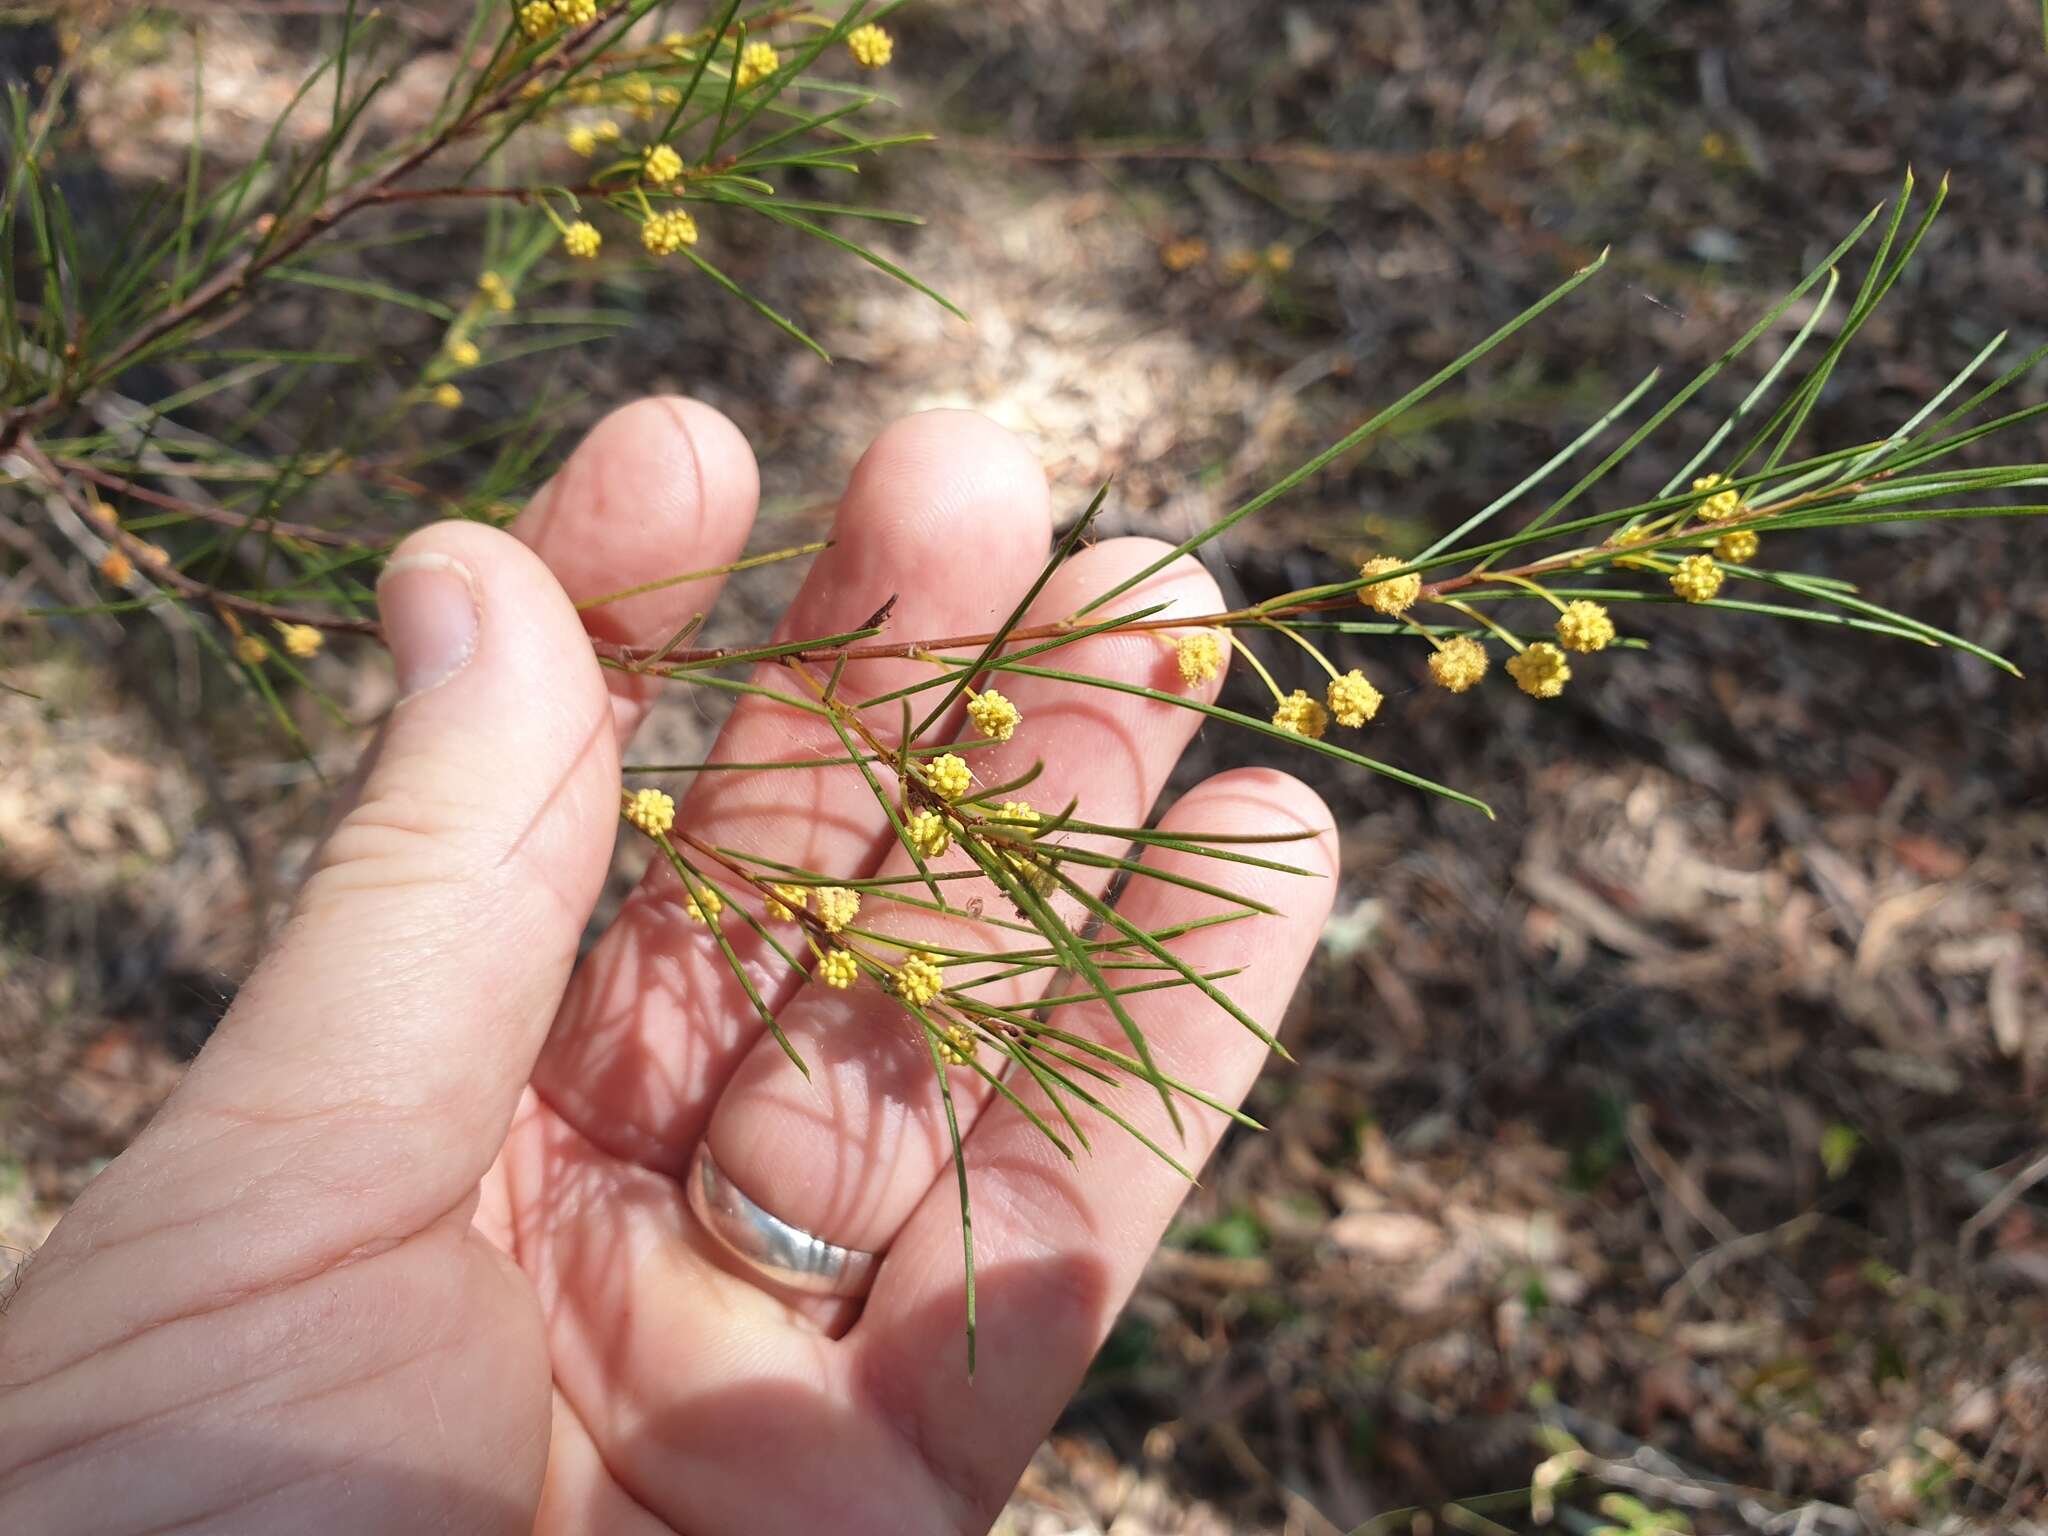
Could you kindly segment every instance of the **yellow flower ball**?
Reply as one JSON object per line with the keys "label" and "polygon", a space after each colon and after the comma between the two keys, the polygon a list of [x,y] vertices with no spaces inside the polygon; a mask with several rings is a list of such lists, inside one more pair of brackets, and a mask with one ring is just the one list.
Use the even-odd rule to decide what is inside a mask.
{"label": "yellow flower ball", "polygon": [[599,143],[616,143],[622,136],[622,130],[616,121],[608,119],[599,122],[594,129],[594,135]]}
{"label": "yellow flower ball", "polygon": [[565,137],[565,143],[572,152],[587,158],[595,154],[598,142],[593,127],[579,125],[569,130]]}
{"label": "yellow flower ball", "polygon": [[323,650],[324,636],[320,630],[310,625],[280,622],[277,626],[282,643],[289,656],[298,659],[309,659]]}
{"label": "yellow flower ball", "polygon": [[1760,538],[1754,531],[1745,528],[1731,530],[1719,536],[1713,547],[1713,552],[1719,561],[1735,564],[1745,564],[1754,559],[1760,547]]}
{"label": "yellow flower ball", "polygon": [[571,258],[582,260],[594,259],[598,254],[602,244],[601,232],[593,225],[585,221],[577,221],[570,224],[563,233],[563,248]]}
{"label": "yellow flower ball", "polygon": [[1595,601],[1577,600],[1567,605],[1556,622],[1555,631],[1559,644],[1568,650],[1584,653],[1603,651],[1615,639],[1616,629],[1606,609]]}
{"label": "yellow flower ball", "polygon": [[1360,577],[1372,582],[1359,590],[1361,604],[1389,616],[1400,616],[1420,598],[1422,579],[1418,572],[1383,580],[1371,580],[1388,572],[1397,570],[1410,562],[1388,556],[1378,556],[1364,562],[1359,569]]}
{"label": "yellow flower ball", "polygon": [[234,654],[238,660],[249,666],[259,666],[267,660],[270,654],[269,645],[257,635],[243,634],[236,637],[234,648]]}
{"label": "yellow flower ball", "polygon": [[717,890],[707,884],[698,891],[687,896],[685,902],[685,908],[691,918],[710,926],[715,926],[718,918],[724,909],[725,903]]}
{"label": "yellow flower ball", "polygon": [[955,753],[944,753],[932,759],[923,769],[923,779],[932,791],[946,801],[958,801],[972,786],[972,774],[966,762]]}
{"label": "yellow flower ball", "polygon": [[1481,681],[1488,670],[1488,659],[1483,645],[1471,636],[1459,636],[1448,641],[1431,655],[1428,665],[1432,680],[1452,693],[1463,693]]}
{"label": "yellow flower ball", "polygon": [[887,65],[893,57],[893,39],[887,31],[878,25],[870,23],[860,26],[849,33],[846,40],[849,51],[857,64],[866,69],[878,69]]}
{"label": "yellow flower ball", "polygon": [[858,961],[852,952],[844,948],[834,947],[826,952],[820,962],[817,972],[818,979],[834,989],[846,989],[852,986],[859,976]]}
{"label": "yellow flower ball", "polygon": [[480,363],[482,354],[476,343],[467,339],[454,342],[448,349],[448,355],[451,362],[461,368],[472,368]]}
{"label": "yellow flower ball", "polygon": [[1708,493],[1694,508],[1696,514],[1704,521],[1723,521],[1736,516],[1745,510],[1739,492],[1726,486],[1725,477],[1716,473],[1693,480],[1692,487],[1694,491]]}
{"label": "yellow flower ball", "polygon": [[669,185],[681,177],[684,167],[682,158],[673,147],[665,143],[655,143],[646,149],[642,158],[642,178],[648,182],[658,186]]}
{"label": "yellow flower ball", "polygon": [[950,848],[952,840],[951,830],[945,818],[937,812],[927,810],[911,814],[904,822],[905,834],[911,846],[923,857],[929,859],[939,857]]}
{"label": "yellow flower ball", "polygon": [[643,245],[652,255],[665,256],[696,243],[699,237],[697,227],[691,215],[681,209],[653,214],[642,226]]}
{"label": "yellow flower ball", "polygon": [[555,11],[563,26],[579,26],[588,24],[596,19],[598,12],[597,0],[553,0]]}
{"label": "yellow flower ball", "polygon": [[1332,679],[1327,688],[1326,701],[1329,713],[1342,725],[1348,728],[1358,728],[1374,718],[1382,702],[1382,696],[1361,671],[1355,669],[1340,677]]}
{"label": "yellow flower ball", "polygon": [[861,901],[858,891],[838,886],[817,887],[814,898],[814,911],[820,923],[828,932],[838,933],[853,921],[860,911]]}
{"label": "yellow flower ball", "polygon": [[941,1061],[950,1066],[964,1066],[973,1060],[978,1046],[972,1027],[964,1021],[957,1021],[942,1029],[932,1044]]}
{"label": "yellow flower ball", "polygon": [[782,922],[794,921],[797,910],[807,908],[809,899],[809,887],[792,884],[776,883],[771,886],[772,896],[766,905],[766,915],[769,921]]}
{"label": "yellow flower ball", "polygon": [[1505,666],[1523,692],[1542,700],[1559,697],[1572,674],[1570,667],[1562,651],[1547,642],[1536,642],[1520,654],[1510,658]]}
{"label": "yellow flower ball", "polygon": [[1699,554],[1684,558],[1669,578],[1671,588],[1679,597],[1690,603],[1704,603],[1712,600],[1721,589],[1726,577],[1711,555]]}
{"label": "yellow flower ball", "polygon": [[775,73],[780,63],[779,54],[775,47],[765,41],[749,42],[742,51],[736,75],[736,87],[742,90]]}
{"label": "yellow flower ball", "polygon": [[1176,642],[1176,660],[1183,682],[1190,685],[1205,683],[1216,678],[1221,673],[1223,658],[1223,643],[1214,630],[1202,630],[1180,637]]}
{"label": "yellow flower ball", "polygon": [[1004,695],[992,689],[980,694],[970,701],[967,712],[974,726],[985,736],[996,741],[1005,742],[1011,739],[1021,719],[1019,711]]}
{"label": "yellow flower ball", "polygon": [[523,34],[530,40],[538,40],[552,34],[559,25],[557,13],[550,0],[530,0],[519,8],[517,16],[519,26]]}
{"label": "yellow flower ball", "polygon": [[1325,735],[1328,725],[1328,713],[1323,704],[1310,697],[1305,691],[1295,690],[1291,695],[1279,701],[1271,723],[1279,729],[1311,739],[1320,739]]}
{"label": "yellow flower ball", "polygon": [[433,403],[440,408],[453,410],[463,405],[463,393],[455,384],[445,382],[435,387],[431,396]]}
{"label": "yellow flower ball", "polygon": [[643,788],[624,797],[622,808],[623,819],[649,837],[667,833],[674,826],[676,810],[673,798],[665,792],[654,788]]}
{"label": "yellow flower ball", "polygon": [[944,985],[940,956],[930,952],[920,951],[907,956],[892,977],[892,989],[907,1002],[920,1007],[927,1005],[939,996]]}
{"label": "yellow flower ball", "polygon": [[134,564],[130,557],[118,547],[110,547],[101,558],[98,568],[103,578],[115,586],[126,586],[134,577]]}

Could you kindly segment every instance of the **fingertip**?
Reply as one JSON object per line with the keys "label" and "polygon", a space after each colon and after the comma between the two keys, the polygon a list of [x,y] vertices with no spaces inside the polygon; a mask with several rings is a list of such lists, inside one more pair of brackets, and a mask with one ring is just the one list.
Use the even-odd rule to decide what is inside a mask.
{"label": "fingertip", "polygon": [[[759,467],[741,431],[711,405],[678,395],[633,400],[600,420],[512,525],[512,531],[544,560],[574,601],[589,601],[653,578],[720,566],[738,557],[752,527],[759,499]],[[662,589],[585,610],[585,628],[602,639],[629,644],[665,637],[682,619],[706,607],[717,586],[715,579]]]}
{"label": "fingertip", "polygon": [[[1161,821],[1164,829],[1222,833],[1276,835],[1284,840],[1256,850],[1259,855],[1326,877],[1335,877],[1339,867],[1338,833],[1332,812],[1320,793],[1295,775],[1267,767],[1243,767],[1218,772],[1184,795]],[[1334,878],[1316,881],[1317,899],[1326,909],[1334,897]]]}
{"label": "fingertip", "polygon": [[963,573],[973,566],[989,567],[993,562],[1038,564],[1051,543],[1050,487],[1035,453],[1023,439],[977,412],[943,408],[899,418],[881,432],[853,470],[838,516],[837,533],[848,559],[861,557],[895,568],[918,562],[947,567],[933,575]]}

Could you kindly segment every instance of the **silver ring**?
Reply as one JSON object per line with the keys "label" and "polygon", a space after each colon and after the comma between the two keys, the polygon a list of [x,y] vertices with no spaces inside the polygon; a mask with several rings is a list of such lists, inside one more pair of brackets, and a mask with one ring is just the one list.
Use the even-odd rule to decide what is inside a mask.
{"label": "silver ring", "polygon": [[821,1296],[860,1297],[870,1289],[881,1255],[837,1245],[797,1228],[764,1209],[735,1186],[714,1161],[705,1142],[700,1142],[687,1182],[688,1205],[701,1224],[723,1248],[756,1272],[788,1289]]}

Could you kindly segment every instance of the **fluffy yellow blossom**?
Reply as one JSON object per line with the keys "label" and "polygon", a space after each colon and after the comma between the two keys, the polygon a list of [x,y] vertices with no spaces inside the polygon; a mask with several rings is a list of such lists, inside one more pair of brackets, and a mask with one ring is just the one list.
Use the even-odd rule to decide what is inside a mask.
{"label": "fluffy yellow blossom", "polygon": [[1187,237],[1168,242],[1160,250],[1160,262],[1170,272],[1179,273],[1187,271],[1199,265],[1207,259],[1209,250],[1207,242],[1198,237]]}
{"label": "fluffy yellow blossom", "polygon": [[815,893],[815,912],[821,924],[828,932],[838,933],[854,920],[859,912],[861,903],[859,893],[846,887],[827,886],[818,888]]}
{"label": "fluffy yellow blossom", "polygon": [[113,585],[124,586],[134,577],[134,565],[129,556],[118,547],[110,547],[101,558],[98,568],[103,578]]}
{"label": "fluffy yellow blossom", "polygon": [[828,950],[821,959],[817,972],[818,979],[836,989],[849,989],[859,977],[859,968],[857,960],[851,951],[837,946]]}
{"label": "fluffy yellow blossom", "polygon": [[1001,821],[1025,827],[1037,826],[1042,819],[1039,812],[1027,802],[1011,800],[1000,803],[996,815]]}
{"label": "fluffy yellow blossom", "polygon": [[774,46],[764,41],[749,42],[742,51],[736,75],[736,87],[743,90],[774,73],[780,65],[779,53]]}
{"label": "fluffy yellow blossom", "polygon": [[1567,605],[1556,622],[1555,633],[1559,644],[1567,650],[1590,654],[1602,650],[1615,640],[1616,629],[1606,609],[1598,603],[1585,600],[1576,600]]}
{"label": "fluffy yellow blossom", "polygon": [[171,557],[168,550],[151,542],[143,541],[141,547],[141,557],[144,564],[154,569],[161,569],[171,564]]}
{"label": "fluffy yellow blossom", "polygon": [[629,824],[650,837],[668,832],[675,823],[675,801],[667,793],[655,788],[643,788],[624,797],[621,814]]}
{"label": "fluffy yellow blossom", "polygon": [[654,99],[654,90],[652,84],[644,79],[635,76],[624,83],[623,92],[626,98],[637,105],[643,106],[650,105]]}
{"label": "fluffy yellow blossom", "polygon": [[1759,536],[1751,529],[1734,529],[1720,535],[1713,547],[1713,552],[1720,561],[1735,564],[1745,564],[1755,558],[1760,544]]}
{"label": "fluffy yellow blossom", "polygon": [[1488,668],[1488,659],[1482,644],[1471,636],[1459,636],[1447,642],[1432,654],[1428,664],[1431,677],[1437,684],[1454,693],[1464,693],[1482,680]]}
{"label": "fluffy yellow blossom", "polygon": [[794,921],[796,911],[808,907],[809,888],[799,885],[776,883],[771,886],[772,895],[766,906],[766,915],[769,921],[782,922]]}
{"label": "fluffy yellow blossom", "polygon": [[944,800],[955,801],[967,793],[972,783],[972,774],[966,762],[955,753],[944,753],[934,758],[924,767],[923,776],[925,783]]}
{"label": "fluffy yellow blossom", "polygon": [[557,13],[551,0],[529,0],[518,10],[518,22],[521,30],[529,40],[538,40],[551,34],[559,25]]}
{"label": "fluffy yellow blossom", "polygon": [[270,650],[266,642],[257,636],[245,633],[235,637],[234,654],[238,660],[249,666],[259,666],[269,658]]}
{"label": "fluffy yellow blossom", "polygon": [[469,368],[477,366],[481,360],[481,349],[472,341],[466,339],[453,342],[448,349],[448,357],[452,363],[461,368]]}
{"label": "fluffy yellow blossom", "polygon": [[672,31],[663,35],[659,40],[659,46],[672,53],[680,54],[687,50],[688,40],[686,34],[680,31]]}
{"label": "fluffy yellow blossom", "polygon": [[1537,642],[1518,655],[1511,657],[1506,664],[1507,670],[1522,690],[1535,698],[1548,699],[1558,697],[1572,674],[1563,652],[1548,642]]}
{"label": "fluffy yellow blossom", "polygon": [[1027,802],[1013,800],[1002,802],[995,813],[1000,822],[1006,824],[1013,837],[1004,839],[1000,852],[1006,864],[1021,881],[1042,897],[1052,895],[1059,883],[1046,856],[1035,851],[1035,845],[1024,840],[1034,835],[1029,830],[1038,826],[1042,820],[1040,813]]}
{"label": "fluffy yellow blossom", "polygon": [[103,500],[95,499],[87,505],[87,514],[90,520],[102,527],[110,529],[118,525],[118,514],[112,506]]}
{"label": "fluffy yellow blossom", "polygon": [[595,20],[598,12],[596,0],[553,0],[554,8],[561,24],[565,26],[576,26],[585,25]]}
{"label": "fluffy yellow blossom", "polygon": [[445,382],[435,387],[431,395],[432,402],[440,408],[453,410],[463,405],[463,392],[452,383]]}
{"label": "fluffy yellow blossom", "polygon": [[1327,688],[1326,700],[1329,713],[1342,725],[1348,728],[1358,728],[1375,717],[1383,697],[1361,671],[1355,669],[1340,677],[1332,679]]}
{"label": "fluffy yellow blossom", "polygon": [[892,988],[900,998],[921,1008],[933,1001],[943,989],[944,983],[940,967],[942,957],[934,953],[919,950],[906,957],[892,977]]}
{"label": "fluffy yellow blossom", "polygon": [[602,242],[601,232],[588,221],[577,221],[568,225],[564,231],[562,241],[565,252],[574,259],[585,260],[593,259],[598,255]]}
{"label": "fluffy yellow blossom", "polygon": [[289,655],[298,659],[308,659],[318,654],[324,646],[324,636],[320,630],[310,625],[280,622],[277,626],[282,644]]}
{"label": "fluffy yellow blossom", "polygon": [[1284,243],[1276,242],[1267,247],[1264,253],[1264,262],[1268,269],[1277,274],[1283,274],[1291,271],[1294,264],[1294,255],[1292,249]]}
{"label": "fluffy yellow blossom", "polygon": [[1020,713],[1012,702],[992,688],[980,694],[970,701],[967,712],[974,726],[985,736],[996,741],[1005,742],[1011,739],[1021,719]]}
{"label": "fluffy yellow blossom", "polygon": [[1685,557],[1669,578],[1672,591],[1689,603],[1704,603],[1712,600],[1720,591],[1724,581],[1724,575],[1712,556],[1702,554]]}
{"label": "fluffy yellow blossom", "polygon": [[1192,685],[1211,681],[1220,674],[1223,658],[1222,640],[1214,630],[1202,630],[1180,637],[1176,643],[1176,659],[1183,682]]}
{"label": "fluffy yellow blossom", "polygon": [[1716,473],[1693,480],[1692,487],[1693,491],[1707,493],[1694,509],[1699,518],[1709,522],[1723,521],[1736,516],[1744,510],[1739,492],[1726,486],[1725,477]]}
{"label": "fluffy yellow blossom", "polygon": [[505,285],[501,276],[493,271],[485,271],[480,275],[477,285],[479,291],[489,296],[495,296],[504,290]]}
{"label": "fluffy yellow blossom", "polygon": [[579,125],[569,130],[565,137],[565,143],[571,151],[586,158],[595,154],[598,142],[594,129],[589,126]]}
{"label": "fluffy yellow blossom", "polygon": [[1305,691],[1295,690],[1291,695],[1279,701],[1271,723],[1282,730],[1312,739],[1321,739],[1327,731],[1328,713],[1323,704],[1310,697]]}
{"label": "fluffy yellow blossom", "polygon": [[690,214],[680,209],[652,215],[642,226],[643,245],[652,255],[665,256],[698,242],[698,232],[696,223]]}
{"label": "fluffy yellow blossom", "polygon": [[686,896],[685,907],[690,917],[709,926],[715,926],[716,921],[724,909],[725,903],[717,890],[706,883],[699,891]]}
{"label": "fluffy yellow blossom", "polygon": [[599,143],[616,143],[622,136],[622,131],[617,122],[606,118],[595,125],[594,134]]}
{"label": "fluffy yellow blossom", "polygon": [[602,99],[602,87],[594,82],[587,82],[570,88],[564,93],[572,104],[584,106],[597,105]]}
{"label": "fluffy yellow blossom", "polygon": [[864,68],[877,69],[889,64],[893,56],[893,38],[884,28],[871,23],[860,26],[849,33],[846,40],[849,51],[857,64]]}
{"label": "fluffy yellow blossom", "polygon": [[945,817],[936,812],[927,810],[913,813],[904,821],[905,834],[911,846],[924,858],[936,858],[944,854],[952,844],[952,833]]}
{"label": "fluffy yellow blossom", "polygon": [[943,1028],[933,1043],[936,1053],[945,1064],[953,1066],[963,1066],[972,1061],[976,1053],[977,1043],[971,1026],[964,1021],[956,1021]]}
{"label": "fluffy yellow blossom", "polygon": [[656,99],[659,104],[672,106],[681,104],[682,98],[682,93],[679,87],[664,85],[656,88]]}
{"label": "fluffy yellow blossom", "polygon": [[[1413,573],[1375,582],[1360,589],[1359,596],[1362,604],[1388,616],[1400,616],[1419,599],[1422,583],[1421,574]],[[1360,576],[1368,581],[1387,572],[1398,570],[1409,562],[1389,556],[1378,556],[1364,562],[1359,569]]]}
{"label": "fluffy yellow blossom", "polygon": [[673,147],[665,143],[655,143],[646,149],[642,158],[642,177],[649,183],[660,186],[672,184],[681,176],[684,168],[682,158]]}

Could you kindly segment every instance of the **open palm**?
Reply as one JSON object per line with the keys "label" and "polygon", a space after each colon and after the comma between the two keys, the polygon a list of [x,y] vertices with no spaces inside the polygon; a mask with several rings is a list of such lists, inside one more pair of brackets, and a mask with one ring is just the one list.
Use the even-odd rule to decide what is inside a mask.
{"label": "open palm", "polygon": [[[1187,1186],[1158,1158],[1111,1127],[1074,1163],[967,1073],[953,1079],[972,1191],[979,1290],[978,1369],[967,1370],[959,1204],[930,1056],[898,1007],[870,985],[835,992],[796,974],[740,923],[722,933],[811,1071],[807,1081],[774,1043],[674,874],[658,863],[581,961],[576,958],[617,827],[619,757],[650,703],[649,679],[596,665],[587,639],[657,645],[713,602],[715,581],[664,587],[578,613],[572,603],[736,558],[754,519],[757,471],[737,430],[706,406],[660,399],[622,410],[596,429],[512,531],[444,523],[405,542],[383,584],[385,626],[407,688],[280,939],[162,1114],[57,1227],[0,1323],[0,1528],[29,1530],[956,1531],[985,1529],[1074,1386]],[[1049,553],[1050,517],[1042,474],[1016,440],[976,416],[935,412],[893,426],[860,461],[822,554],[779,629],[783,639],[854,630],[892,597],[891,638],[933,639],[991,630],[1029,589]],[[678,812],[678,836],[852,879],[889,873],[905,858],[859,769],[746,770],[845,752],[826,722],[744,696]],[[974,758],[989,783],[1044,763],[1032,797],[1125,826],[1146,817],[1200,717],[1123,695],[1022,677],[1004,687],[1025,717],[1014,739]],[[887,1255],[864,1302],[781,1294],[698,1229],[682,1187],[700,1143],[753,1200],[829,1242]],[[1254,1018],[1276,1024],[1326,913],[1332,882],[1229,864],[1232,887],[1287,914],[1203,928],[1176,943]],[[1332,875],[1335,841],[1314,794],[1281,774],[1240,770],[1206,781],[1172,806],[1165,824],[1215,834],[1301,832],[1288,860]],[[1170,989],[1129,999],[1164,1071],[1235,1102],[1263,1062],[1260,1043],[1198,995]],[[1030,621],[1058,620],[1158,557],[1160,545],[1130,538],[1088,548],[1051,578]],[[1154,687],[1178,686],[1171,651],[1147,635],[1082,640],[1060,653],[1063,669]],[[877,902],[863,923],[903,938],[983,950],[1020,937],[961,916]],[[1112,1095],[1121,1114],[1196,1165],[1223,1121],[1190,1113],[1184,1149],[1142,1082]],[[1196,616],[1221,607],[1213,582],[1190,561],[1158,572],[1126,600]],[[1121,902],[1148,929],[1222,909],[1214,897],[1139,880]],[[931,676],[928,662],[875,657],[849,664],[839,694],[855,701]],[[951,902],[1000,910],[1001,894],[961,881]],[[1119,1039],[1114,1020],[1075,1008],[1068,1027]],[[1044,978],[1029,971],[1007,1001],[1028,1005]]]}

